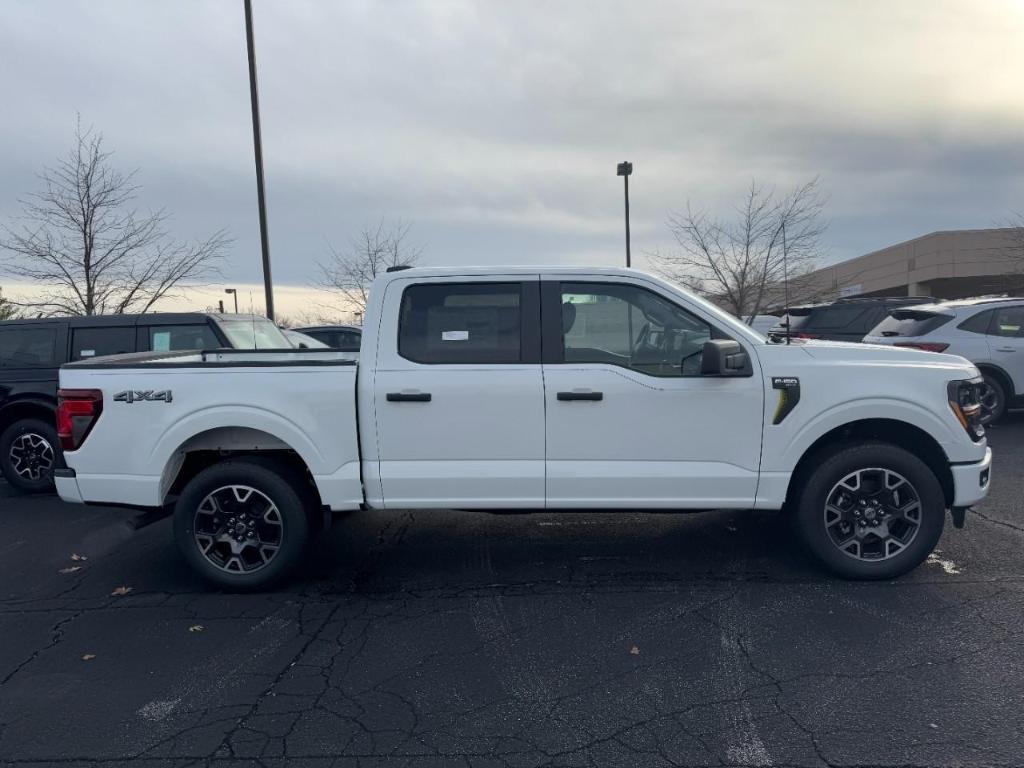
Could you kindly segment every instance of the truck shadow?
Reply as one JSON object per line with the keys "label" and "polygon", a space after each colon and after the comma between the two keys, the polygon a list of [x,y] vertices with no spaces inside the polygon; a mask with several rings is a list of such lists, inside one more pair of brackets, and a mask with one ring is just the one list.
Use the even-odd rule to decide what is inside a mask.
{"label": "truck shadow", "polygon": [[809,560],[792,534],[787,518],[779,513],[750,511],[716,511],[697,513],[572,512],[499,515],[451,510],[407,510],[390,512],[364,511],[340,519],[319,540],[299,579],[316,591],[340,593],[374,593],[472,590],[478,588],[566,589],[634,584],[638,581],[667,583],[683,581],[814,581],[830,579]]}

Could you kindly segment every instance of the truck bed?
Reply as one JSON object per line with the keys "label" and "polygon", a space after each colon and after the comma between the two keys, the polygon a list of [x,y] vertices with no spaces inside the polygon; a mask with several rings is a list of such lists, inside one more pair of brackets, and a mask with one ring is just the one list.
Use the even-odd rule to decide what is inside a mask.
{"label": "truck bed", "polygon": [[[355,395],[357,364],[330,350],[218,350],[198,352],[149,352],[78,362],[64,366],[60,372],[61,389],[90,389],[102,391],[103,409],[80,449],[64,453],[70,472],[57,479],[62,495],[80,496],[85,502],[126,504],[151,507],[163,505],[188,451],[290,450],[298,454],[310,471],[325,504],[334,509],[352,509],[362,503]],[[110,456],[118,456],[117,472],[112,474]]]}

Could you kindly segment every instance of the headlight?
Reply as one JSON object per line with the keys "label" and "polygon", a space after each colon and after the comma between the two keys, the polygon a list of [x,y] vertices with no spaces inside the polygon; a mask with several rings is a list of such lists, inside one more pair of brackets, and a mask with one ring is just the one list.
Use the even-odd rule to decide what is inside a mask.
{"label": "headlight", "polygon": [[947,390],[949,404],[954,413],[973,441],[978,442],[985,436],[985,430],[981,420],[982,411],[980,400],[980,388],[983,380],[980,376],[974,379],[953,381],[949,382]]}

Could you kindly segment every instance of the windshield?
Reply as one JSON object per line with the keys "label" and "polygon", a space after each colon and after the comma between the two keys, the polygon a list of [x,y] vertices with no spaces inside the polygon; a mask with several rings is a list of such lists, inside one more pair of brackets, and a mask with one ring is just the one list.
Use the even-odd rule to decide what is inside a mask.
{"label": "windshield", "polygon": [[232,347],[236,349],[290,349],[294,346],[289,342],[280,329],[266,318],[253,317],[238,317],[230,319],[218,317],[217,321],[221,329],[228,338]]}

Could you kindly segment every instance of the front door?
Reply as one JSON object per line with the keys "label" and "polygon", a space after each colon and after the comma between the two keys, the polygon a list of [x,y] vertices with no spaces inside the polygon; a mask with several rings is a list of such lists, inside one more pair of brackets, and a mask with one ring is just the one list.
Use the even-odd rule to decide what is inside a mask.
{"label": "front door", "polygon": [[750,349],[753,376],[714,378],[700,376],[703,344],[711,338],[725,337],[709,318],[683,308],[674,297],[640,278],[610,278],[605,282],[569,282],[556,279],[543,281],[543,299],[547,459],[546,506],[568,508],[632,507],[641,508],[753,507],[758,477],[763,416],[763,387],[757,360]]}
{"label": "front door", "polygon": [[[540,359],[539,284],[537,276],[398,279],[388,284],[378,337],[373,385],[375,424],[360,424],[360,430],[376,430],[381,501],[385,507],[541,508],[544,504],[544,393]],[[373,477],[368,477],[368,493],[373,503]]]}

